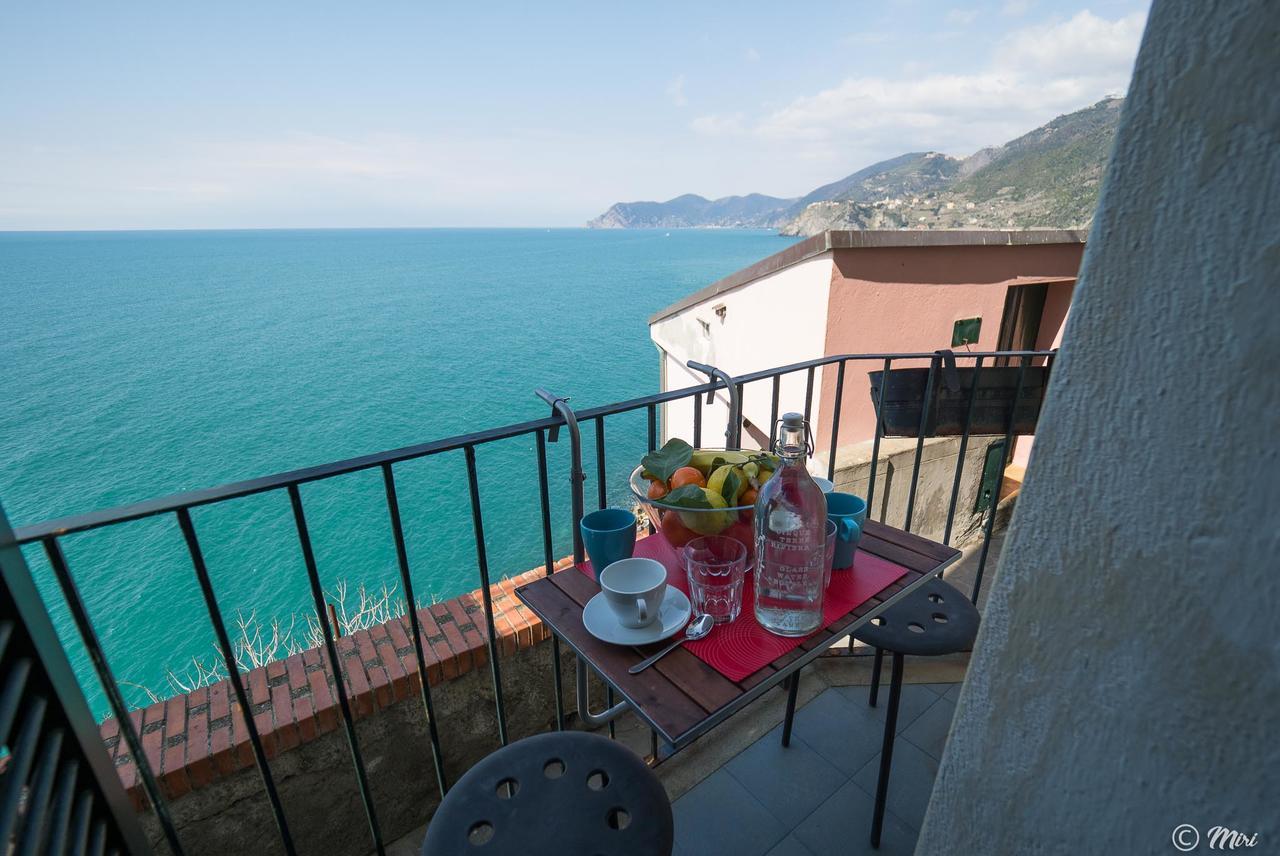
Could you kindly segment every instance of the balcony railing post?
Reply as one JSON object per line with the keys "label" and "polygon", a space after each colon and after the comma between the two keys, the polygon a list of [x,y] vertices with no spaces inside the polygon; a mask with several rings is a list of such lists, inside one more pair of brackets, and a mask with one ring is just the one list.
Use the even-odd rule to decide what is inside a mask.
{"label": "balcony railing post", "polygon": [[882,380],[879,392],[874,401],[875,425],[866,500],[868,507],[868,516],[874,517],[872,510],[878,462],[879,449],[883,431],[883,417],[881,412],[885,388],[892,363],[892,358],[885,358],[882,373]]}
{"label": "balcony railing post", "polygon": [[509,744],[503,691],[498,658],[498,650],[485,536],[475,451],[474,446],[465,446],[464,453],[467,470],[479,575],[481,584],[481,597],[486,626],[488,654],[495,695],[495,706],[500,743],[503,747]]}
{"label": "balcony railing post", "polygon": [[[253,711],[236,659],[236,655],[221,613],[189,510],[184,508],[177,512],[179,526],[187,545],[202,594],[228,674],[228,680],[242,711]],[[286,853],[291,854],[296,852],[275,783],[270,770],[255,718],[247,714],[244,719],[252,750]]]}
{"label": "balcony railing post", "polygon": [[834,482],[835,478],[839,431],[843,397],[843,391],[846,368],[846,362],[842,359],[838,365],[833,407],[833,417],[827,479]]}
{"label": "balcony railing post", "polygon": [[[940,363],[941,355],[935,355],[930,363],[917,435],[912,474],[905,514],[904,530],[910,533],[920,473],[924,441],[928,432],[928,422],[932,411],[933,395],[937,373]],[[887,374],[882,386],[882,390],[888,383]]]}
{"label": "balcony railing post", "polygon": [[424,652],[420,619],[408,563],[407,550],[392,467],[391,463],[383,463],[382,471],[389,516],[392,528],[401,580],[407,602],[409,621],[419,675],[419,682],[432,752],[432,757],[438,788],[442,798],[447,793],[448,787],[437,723]]}
{"label": "balcony railing post", "polygon": [[[741,409],[740,388],[732,376],[716,367],[691,360],[686,363],[689,368],[708,375],[713,388],[708,391],[707,405],[714,401],[716,380],[725,384],[729,401],[728,421],[725,434],[727,449],[739,449],[741,444]],[[699,406],[695,397],[695,409]]]}
{"label": "balcony railing post", "polygon": [[[584,513],[584,483],[586,478],[582,462],[582,441],[577,417],[566,398],[554,395],[544,389],[535,389],[536,395],[552,407],[553,415],[560,415],[569,432],[571,449],[571,471],[570,475],[574,541],[574,562],[578,565],[585,560],[585,552],[579,525]],[[612,720],[630,707],[626,702],[611,706],[601,714],[590,713],[587,666],[579,656],[577,660],[577,675],[576,692],[579,718],[591,728],[609,724],[612,737],[613,725]],[[547,442],[556,442],[558,438],[558,424],[548,430]],[[603,416],[597,426],[597,440],[603,444]],[[603,466],[603,445],[598,448],[598,466]],[[612,687],[608,688],[610,702],[612,702]],[[603,492],[600,498],[603,506]]]}
{"label": "balcony railing post", "polygon": [[[4,799],[0,841],[9,852],[40,853],[43,838],[55,843],[70,803],[66,782],[78,774],[84,777],[74,785],[93,796],[101,824],[111,823],[113,846],[149,852],[142,827],[123,787],[41,595],[4,512],[0,506],[0,649],[6,666],[0,678],[4,697],[0,712],[0,745],[6,745],[5,771],[0,777]],[[124,703],[91,626],[85,644],[115,708]],[[117,714],[120,731],[140,770],[146,772],[149,797],[155,794],[155,782],[139,744],[138,736],[126,711]],[[154,805],[166,839],[177,855],[183,853],[164,802]],[[61,572],[71,586],[73,620],[87,620],[87,614],[64,562]],[[45,544],[62,554],[53,538]],[[19,804],[25,806],[25,818],[19,817]]]}
{"label": "balcony railing post", "polygon": [[[539,493],[544,552],[545,576],[553,575],[555,562],[551,518],[547,456],[546,445],[546,433],[540,429],[536,435],[537,441],[536,445],[539,474]],[[564,731],[564,709],[559,637],[552,634],[552,666],[557,730]]]}
{"label": "balcony railing post", "polygon": [[962,474],[971,428],[983,358],[980,356],[976,358],[962,436],[958,451],[957,460],[943,541],[949,547],[961,483]]}
{"label": "balcony railing post", "polygon": [[[552,407],[552,416],[559,415],[570,434],[571,458],[570,476],[572,525],[575,564],[585,561],[585,551],[579,526],[584,513],[584,485],[586,477],[582,461],[582,445],[581,434],[576,415],[568,403],[568,398],[557,396],[539,387],[534,394]],[[558,441],[559,425],[554,425],[548,429],[547,441],[553,443]]]}
{"label": "balcony railing post", "polygon": [[[335,641],[336,630],[330,623],[298,485],[292,483],[287,489],[293,513],[295,525],[316,613],[334,682],[334,687],[339,703],[339,708],[355,770],[358,790],[365,810],[375,851],[381,856],[386,852],[373,801],[366,770],[355,729],[354,718],[346,687],[346,679]],[[252,711],[245,710],[246,719],[252,715]]]}
{"label": "balcony railing post", "polygon": [[[141,745],[141,739],[135,727],[78,589],[70,572],[60,542],[51,535],[43,540],[46,554],[98,678],[102,685],[145,790],[169,846],[176,855],[185,852],[178,838],[167,803],[161,796],[155,774]],[[111,770],[103,771],[103,759],[90,756],[89,735],[96,733],[88,710],[79,711],[69,683],[64,680],[58,688],[61,703],[84,750],[90,774],[107,799],[122,831],[135,842],[141,841],[141,833],[136,827],[126,798],[119,794],[119,778],[112,781]],[[40,652],[42,661],[48,664],[52,655],[51,645],[59,644],[55,634],[45,641],[50,650]],[[0,512],[0,525],[4,531],[0,536],[9,541],[7,523]],[[92,804],[90,794],[86,791],[79,798]],[[7,584],[12,576],[6,567],[5,575]],[[8,550],[12,545],[6,542],[0,549]],[[39,597],[32,584],[31,595]],[[74,681],[67,665],[67,677]],[[54,634],[51,624],[46,633]],[[32,619],[24,615],[24,620],[30,623]],[[20,602],[15,594],[15,605]]]}

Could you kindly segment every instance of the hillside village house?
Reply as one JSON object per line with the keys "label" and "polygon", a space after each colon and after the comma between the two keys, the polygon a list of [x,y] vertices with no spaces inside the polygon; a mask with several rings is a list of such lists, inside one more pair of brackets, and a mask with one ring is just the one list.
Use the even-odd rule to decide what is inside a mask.
{"label": "hillside village house", "polygon": [[[733,377],[831,355],[888,353],[1044,350],[1059,348],[1085,244],[1084,231],[829,231],[806,240],[731,275],[653,314],[649,333],[659,353],[662,389],[679,389],[707,379],[686,364],[691,360],[719,368]],[[803,372],[782,377],[776,406],[768,383],[750,383],[742,389],[742,446],[768,447],[771,415],[787,411],[808,412],[815,432],[814,472],[826,475],[830,458],[838,367],[829,365],[818,368],[812,391]],[[881,360],[848,363],[841,404],[835,466],[837,484],[857,491],[865,487],[875,427],[875,412],[866,372],[882,369]],[[925,492],[946,493],[959,443],[953,438],[931,438],[921,474]],[[881,443],[877,491],[886,503],[894,503],[895,492],[884,487],[894,470],[882,463],[906,456],[906,471],[898,465],[898,484],[909,484],[914,441],[887,439]],[[686,398],[664,405],[663,439],[694,436],[694,403]],[[701,415],[704,442],[715,442],[728,418],[728,396],[722,389]],[[967,490],[974,490],[982,472],[990,439],[969,449]],[[1017,482],[1029,456],[1032,437],[1016,437],[1009,475]],[[929,365],[928,359],[894,361],[893,368]],[[935,503],[934,523],[940,523],[946,501]]]}

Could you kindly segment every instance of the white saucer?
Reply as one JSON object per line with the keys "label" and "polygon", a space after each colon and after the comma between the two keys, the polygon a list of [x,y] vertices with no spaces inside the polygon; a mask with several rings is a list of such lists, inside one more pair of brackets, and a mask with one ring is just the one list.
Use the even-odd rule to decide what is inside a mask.
{"label": "white saucer", "polygon": [[592,598],[584,608],[583,621],[586,628],[593,636],[608,643],[631,646],[647,644],[663,640],[682,630],[686,625],[691,615],[691,605],[687,595],[669,584],[660,607],[658,619],[643,628],[628,628],[621,625],[601,593]]}

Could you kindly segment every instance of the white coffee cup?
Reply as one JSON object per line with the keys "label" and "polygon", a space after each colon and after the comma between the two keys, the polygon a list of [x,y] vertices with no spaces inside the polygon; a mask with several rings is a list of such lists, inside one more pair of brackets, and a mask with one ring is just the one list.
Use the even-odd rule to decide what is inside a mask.
{"label": "white coffee cup", "polygon": [[607,566],[600,575],[600,585],[606,601],[622,626],[635,629],[646,626],[657,620],[667,585],[667,572],[662,564],[652,559],[634,557],[617,561]]}

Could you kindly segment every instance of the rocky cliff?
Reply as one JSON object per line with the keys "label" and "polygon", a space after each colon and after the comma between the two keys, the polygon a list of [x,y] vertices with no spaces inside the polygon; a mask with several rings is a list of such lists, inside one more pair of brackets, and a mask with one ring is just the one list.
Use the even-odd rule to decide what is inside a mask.
{"label": "rocky cliff", "polygon": [[831,229],[1070,228],[1088,227],[1124,100],[1114,97],[1055,120],[1003,145],[982,150],[963,160],[936,152],[909,153],[874,164],[793,200],[755,194],[711,200],[690,194],[663,202],[618,203],[586,225],[595,228],[778,228],[782,234],[807,236]]}

